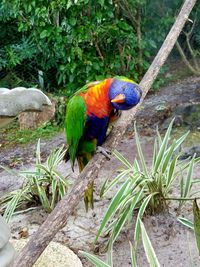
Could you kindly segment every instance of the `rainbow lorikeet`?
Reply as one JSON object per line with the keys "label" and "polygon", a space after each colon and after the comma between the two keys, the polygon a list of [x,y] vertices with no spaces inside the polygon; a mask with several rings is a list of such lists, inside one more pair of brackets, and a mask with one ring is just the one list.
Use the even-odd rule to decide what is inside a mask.
{"label": "rainbow lorikeet", "polygon": [[[97,146],[101,146],[105,140],[108,127],[116,111],[121,110],[128,110],[139,103],[142,93],[140,87],[133,81],[125,77],[116,77],[112,78],[109,78],[102,81],[89,83],[75,93],[69,101],[67,107],[65,122],[65,129],[68,146],[68,153],[73,170],[75,159],[79,160],[78,161],[80,173],[92,157],[96,150]],[[86,209],[88,211],[88,203],[92,209],[93,207],[93,184],[91,184],[85,192],[84,198]]]}

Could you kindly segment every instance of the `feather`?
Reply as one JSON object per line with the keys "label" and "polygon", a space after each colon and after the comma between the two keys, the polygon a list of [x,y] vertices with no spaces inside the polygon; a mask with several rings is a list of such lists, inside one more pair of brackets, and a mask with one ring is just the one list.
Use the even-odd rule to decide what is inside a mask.
{"label": "feather", "polygon": [[82,97],[77,95],[77,96],[72,97],[67,106],[67,111],[65,121],[65,129],[67,141],[69,148],[69,153],[72,166],[73,167],[77,152],[79,141],[83,134],[84,126],[86,118],[86,108],[84,100]]}

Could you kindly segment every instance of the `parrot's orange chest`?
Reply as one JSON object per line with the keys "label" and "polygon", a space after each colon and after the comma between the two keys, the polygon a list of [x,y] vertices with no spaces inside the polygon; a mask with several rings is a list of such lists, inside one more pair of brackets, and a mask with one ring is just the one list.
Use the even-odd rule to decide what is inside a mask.
{"label": "parrot's orange chest", "polygon": [[108,92],[109,94],[109,88],[112,82],[112,81],[111,77],[110,79],[107,79],[100,83],[89,88],[87,92],[85,93],[81,93],[81,96],[84,98],[86,106],[86,112],[88,116],[95,116],[99,118],[101,118],[108,117],[113,108],[110,102]]}

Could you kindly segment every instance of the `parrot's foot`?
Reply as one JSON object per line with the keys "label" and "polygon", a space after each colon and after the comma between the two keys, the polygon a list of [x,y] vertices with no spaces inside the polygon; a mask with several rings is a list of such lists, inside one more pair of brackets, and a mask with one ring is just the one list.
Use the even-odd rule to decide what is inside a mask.
{"label": "parrot's foot", "polygon": [[97,148],[96,152],[98,153],[102,153],[106,158],[110,160],[111,158],[111,151],[100,146],[97,146]]}

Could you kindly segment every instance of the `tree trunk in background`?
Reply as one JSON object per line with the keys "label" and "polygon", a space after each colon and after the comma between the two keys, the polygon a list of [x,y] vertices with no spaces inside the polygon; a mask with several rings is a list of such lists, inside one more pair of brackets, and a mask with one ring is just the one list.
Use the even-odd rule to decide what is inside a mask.
{"label": "tree trunk in background", "polygon": [[[13,267],[31,267],[36,261],[40,255],[59,230],[65,226],[68,218],[74,210],[82,197],[86,189],[88,184],[92,182],[97,176],[100,168],[105,161],[105,157],[97,153],[92,160],[87,165],[78,177],[72,188],[70,193],[63,198],[34,235],[32,237],[15,261]],[[137,111],[140,107],[143,101],[143,100],[157,76],[160,69],[164,63],[172,49],[192,9],[196,2],[196,0],[185,0],[184,4],[175,22],[157,55],[142,80],[140,84],[143,90],[143,96],[139,105],[133,109],[123,113],[123,114],[110,135],[110,137],[105,143],[109,148],[114,149],[120,141],[126,130],[128,125],[132,122]]]}

